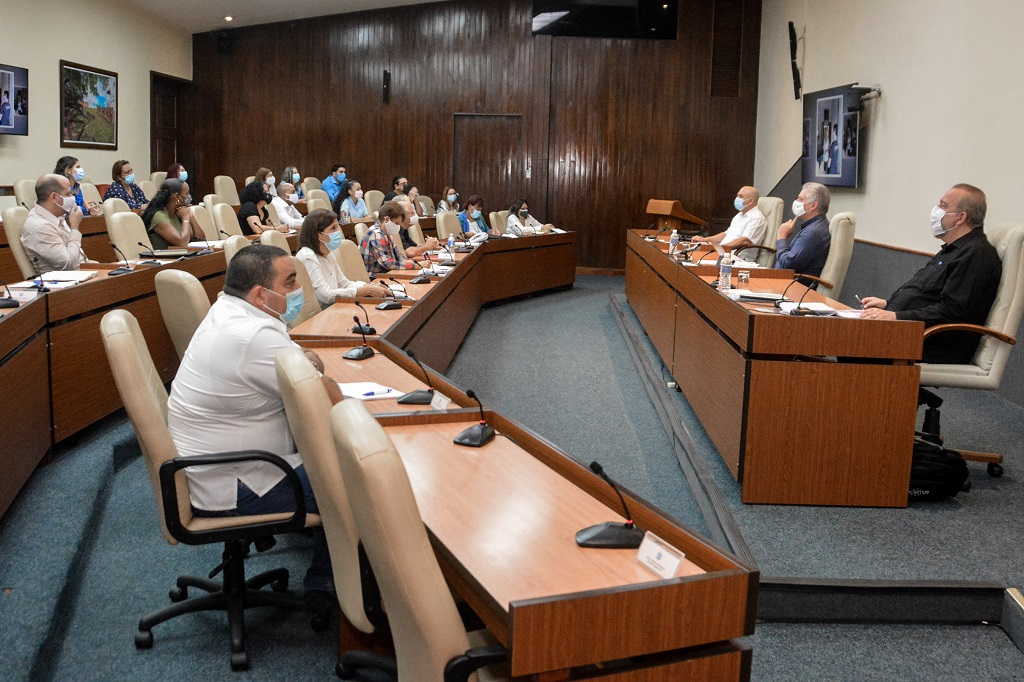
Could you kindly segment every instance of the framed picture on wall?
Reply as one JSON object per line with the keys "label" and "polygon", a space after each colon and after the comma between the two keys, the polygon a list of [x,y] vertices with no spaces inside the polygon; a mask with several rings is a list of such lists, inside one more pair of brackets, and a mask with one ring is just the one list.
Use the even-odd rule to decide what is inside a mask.
{"label": "framed picture on wall", "polygon": [[118,73],[61,60],[59,65],[60,73],[60,146],[113,150],[117,150],[118,102]]}

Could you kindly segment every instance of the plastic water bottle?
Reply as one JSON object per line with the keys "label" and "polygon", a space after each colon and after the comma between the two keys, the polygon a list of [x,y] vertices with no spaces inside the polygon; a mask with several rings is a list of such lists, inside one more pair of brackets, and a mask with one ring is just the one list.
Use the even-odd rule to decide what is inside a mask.
{"label": "plastic water bottle", "polygon": [[678,246],[680,239],[679,235],[678,230],[674,229],[673,230],[670,237],[668,253],[670,255],[674,254]]}
{"label": "plastic water bottle", "polygon": [[721,257],[719,267],[718,290],[722,292],[728,292],[731,288],[732,258],[731,254],[727,253]]}
{"label": "plastic water bottle", "polygon": [[447,247],[449,254],[453,253],[454,246],[455,242],[455,238],[453,233],[449,233],[447,241]]}
{"label": "plastic water bottle", "polygon": [[348,210],[342,210],[341,215],[341,221],[339,221],[343,224],[349,224],[350,222],[350,217],[347,211]]}

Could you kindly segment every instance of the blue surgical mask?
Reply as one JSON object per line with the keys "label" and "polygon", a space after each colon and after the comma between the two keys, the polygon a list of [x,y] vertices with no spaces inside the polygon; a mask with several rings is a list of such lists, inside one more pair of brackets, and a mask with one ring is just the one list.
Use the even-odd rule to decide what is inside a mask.
{"label": "blue surgical mask", "polygon": [[179,174],[179,179],[183,182],[187,181],[189,176],[187,170],[181,170]]}
{"label": "blue surgical mask", "polygon": [[470,214],[473,220],[477,220],[479,219],[481,215],[481,211],[478,209],[474,209]]}
{"label": "blue surgical mask", "polygon": [[291,324],[296,320],[304,304],[304,293],[301,287],[290,292],[285,296],[286,300],[286,308],[284,313],[279,317],[287,324]]}
{"label": "blue surgical mask", "polygon": [[343,239],[343,234],[339,231],[337,232],[333,232],[328,235],[328,240],[326,244],[329,250],[333,251],[337,250],[341,246]]}
{"label": "blue surgical mask", "polygon": [[85,171],[81,168],[77,168],[74,173],[75,180],[79,182],[85,178]]}
{"label": "blue surgical mask", "polygon": [[135,184],[136,180],[136,177],[134,173],[127,175],[124,179],[125,183],[130,184]]}
{"label": "blue surgical mask", "polygon": [[337,179],[339,183],[344,182],[347,178],[347,173],[342,172],[337,175]]}
{"label": "blue surgical mask", "polygon": [[735,210],[740,211],[744,209],[745,204],[744,200],[739,197],[735,197],[733,203]]}
{"label": "blue surgical mask", "polygon": [[297,173],[293,173],[292,178],[293,182],[296,183],[300,182],[301,176],[300,178],[300,174],[296,172]]}
{"label": "blue surgical mask", "polygon": [[447,199],[449,203],[452,203],[456,201],[458,197],[458,193],[451,193],[447,195]]}

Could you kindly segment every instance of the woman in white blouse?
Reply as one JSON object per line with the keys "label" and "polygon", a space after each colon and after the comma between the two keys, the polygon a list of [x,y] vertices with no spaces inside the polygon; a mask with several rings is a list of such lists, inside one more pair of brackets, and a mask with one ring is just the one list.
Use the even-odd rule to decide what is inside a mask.
{"label": "woman in white blouse", "polygon": [[530,214],[528,205],[525,200],[518,200],[510,207],[506,225],[506,233],[512,234],[518,236],[526,236],[552,231],[553,225],[547,224],[543,225]]}
{"label": "woman in white blouse", "polygon": [[343,239],[343,233],[336,214],[326,209],[317,209],[305,217],[299,236],[300,248],[295,257],[305,265],[319,302],[323,308],[332,305],[338,297],[349,298],[357,296],[383,298],[391,295],[390,290],[384,285],[349,280],[342,271],[332,252],[339,248]]}
{"label": "woman in white blouse", "polygon": [[436,213],[440,213],[448,211],[453,211],[457,212],[461,210],[461,205],[458,200],[459,196],[454,187],[446,187],[442,195],[442,199],[436,204]]}

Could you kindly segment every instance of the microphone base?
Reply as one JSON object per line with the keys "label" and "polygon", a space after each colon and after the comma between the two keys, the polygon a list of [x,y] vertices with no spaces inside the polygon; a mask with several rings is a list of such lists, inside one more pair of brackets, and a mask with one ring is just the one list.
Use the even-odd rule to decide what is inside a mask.
{"label": "microphone base", "polygon": [[367,325],[363,324],[354,326],[351,330],[353,334],[359,334],[369,336],[375,335],[378,333],[374,327]]}
{"label": "microphone base", "polygon": [[132,268],[124,267],[119,267],[112,270],[108,273],[108,277],[112,277],[120,275],[127,274],[133,272]]}
{"label": "microphone base", "polygon": [[374,307],[378,310],[390,310],[399,309],[403,306],[397,301],[391,300],[393,301],[386,301],[379,304]]}
{"label": "microphone base", "polygon": [[409,280],[411,284],[421,284],[428,283],[432,281],[430,276],[426,275],[420,275]]}
{"label": "microphone base", "polygon": [[585,528],[577,532],[575,538],[577,545],[581,547],[615,549],[634,549],[639,547],[646,533],[634,525],[614,522],[607,522]]}
{"label": "microphone base", "polygon": [[20,307],[20,303],[15,299],[7,297],[0,297],[0,309],[16,308]]}
{"label": "microphone base", "polygon": [[371,347],[364,345],[355,347],[343,354],[343,358],[357,361],[369,359],[375,355],[375,351]]}
{"label": "microphone base", "polygon": [[199,251],[194,253],[194,256],[200,256],[209,255],[215,253],[214,249],[208,248],[204,248]]}
{"label": "microphone base", "polygon": [[485,445],[493,439],[495,435],[495,430],[489,424],[483,423],[479,423],[465,429],[457,436],[452,440],[456,444],[472,447],[481,447]]}
{"label": "microphone base", "polygon": [[397,401],[400,404],[425,405],[431,404],[434,396],[434,390],[427,390],[421,389],[408,393]]}
{"label": "microphone base", "polygon": [[445,267],[455,267],[458,263],[453,260],[443,260],[445,261],[440,261],[436,263],[438,266]]}

